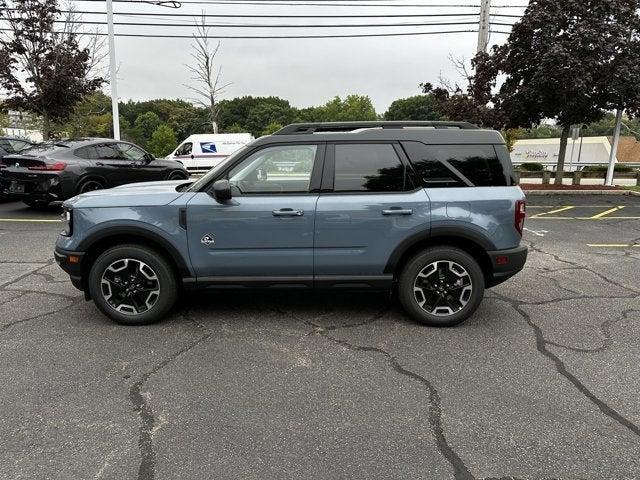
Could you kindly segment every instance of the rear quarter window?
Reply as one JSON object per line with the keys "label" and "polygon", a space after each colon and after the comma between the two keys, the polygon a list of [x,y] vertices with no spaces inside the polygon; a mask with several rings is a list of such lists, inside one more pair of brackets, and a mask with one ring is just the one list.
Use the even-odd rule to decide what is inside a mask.
{"label": "rear quarter window", "polygon": [[425,187],[449,187],[472,186],[480,187],[487,186],[508,186],[515,185],[512,167],[506,147],[499,145],[504,151],[499,154],[493,145],[426,145],[419,142],[402,142],[404,147]]}

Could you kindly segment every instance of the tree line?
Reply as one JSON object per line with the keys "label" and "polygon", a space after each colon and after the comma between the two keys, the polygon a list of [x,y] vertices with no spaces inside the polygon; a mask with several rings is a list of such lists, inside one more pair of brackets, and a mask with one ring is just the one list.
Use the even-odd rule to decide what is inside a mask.
{"label": "tree line", "polygon": [[[202,95],[197,107],[190,101],[165,99],[141,102],[126,102],[121,105],[121,128],[126,138],[142,145],[157,155],[166,154],[181,139],[192,133],[210,132],[212,128],[224,132],[248,131],[255,136],[271,133],[286,124],[298,121],[395,120],[461,120],[504,131],[508,143],[527,135],[559,135],[561,144],[556,182],[561,182],[568,137],[572,126],[578,125],[593,129],[609,121],[613,110],[625,111],[630,118],[640,114],[640,0],[530,0],[523,16],[515,22],[506,43],[473,57],[470,68],[465,61],[453,60],[464,82],[460,85],[440,78],[437,86],[428,81],[420,85],[421,94],[397,100],[379,116],[368,97],[359,95],[335,98],[320,106],[299,109],[279,97],[242,97],[226,100],[216,99],[222,88],[214,62],[218,46],[200,44],[200,58],[204,66],[198,70],[196,91]],[[100,47],[78,31],[78,19],[68,15],[63,29],[53,28],[63,15],[56,0],[0,0],[0,18],[6,22],[8,33],[0,39],[0,85],[6,94],[4,107],[28,111],[41,119],[44,138],[59,135],[110,136],[109,98],[98,92],[108,80],[99,72]]]}

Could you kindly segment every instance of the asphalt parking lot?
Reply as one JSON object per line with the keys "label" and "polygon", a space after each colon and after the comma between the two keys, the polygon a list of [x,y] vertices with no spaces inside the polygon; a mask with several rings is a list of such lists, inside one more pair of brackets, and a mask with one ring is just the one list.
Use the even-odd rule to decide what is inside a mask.
{"label": "asphalt parking lot", "polygon": [[425,328],[408,319],[395,301],[380,295],[347,293],[322,295],[281,292],[210,293],[187,297],[167,322],[147,327],[127,328],[110,323],[74,289],[53,261],[52,248],[59,227],[55,212],[31,212],[16,203],[0,204],[0,451],[0,478],[219,479],[418,479],[551,479],[628,479],[640,477],[640,197],[582,196],[530,197],[526,239],[532,250],[524,273],[490,292],[474,318],[459,328],[444,330]]}

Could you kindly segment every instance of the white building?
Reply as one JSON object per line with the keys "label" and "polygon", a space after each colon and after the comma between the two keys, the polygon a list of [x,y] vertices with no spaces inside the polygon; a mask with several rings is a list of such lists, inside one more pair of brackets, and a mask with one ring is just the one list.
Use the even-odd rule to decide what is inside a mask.
{"label": "white building", "polygon": [[[611,149],[611,145],[608,137],[584,137],[574,142],[570,137],[568,141],[565,159],[565,171],[575,171],[590,165],[608,165]],[[511,157],[514,164],[518,165],[524,163],[542,163],[547,170],[556,171],[560,145],[560,138],[551,138],[549,139],[535,139],[519,140],[515,142]]]}

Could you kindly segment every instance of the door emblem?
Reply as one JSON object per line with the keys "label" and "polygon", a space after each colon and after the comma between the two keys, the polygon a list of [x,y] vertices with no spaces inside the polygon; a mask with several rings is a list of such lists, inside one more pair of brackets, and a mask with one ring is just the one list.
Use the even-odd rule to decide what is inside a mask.
{"label": "door emblem", "polygon": [[207,246],[212,245],[214,244],[214,240],[213,236],[209,234],[206,234],[202,237],[201,242],[202,244]]}

